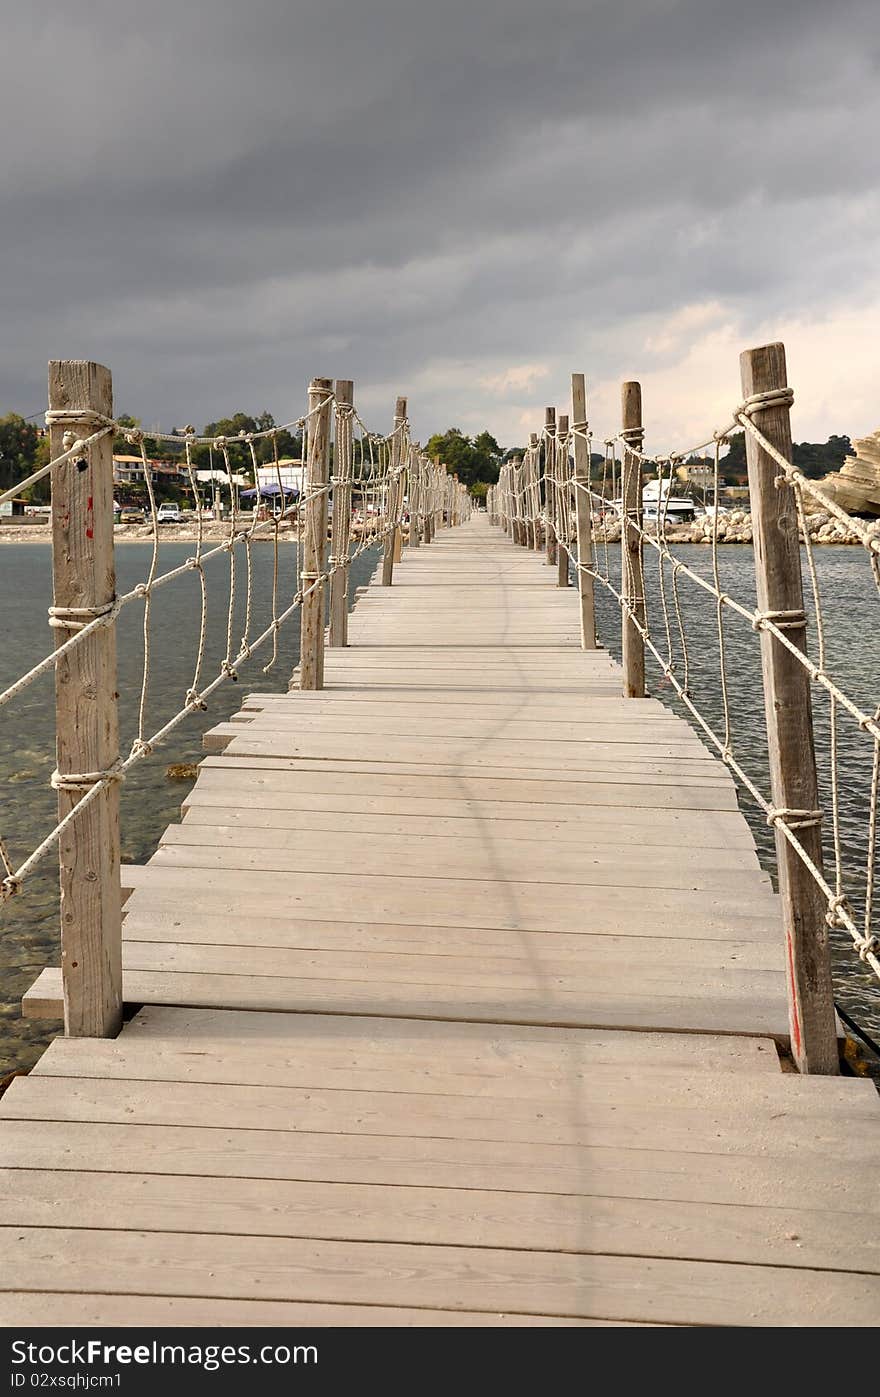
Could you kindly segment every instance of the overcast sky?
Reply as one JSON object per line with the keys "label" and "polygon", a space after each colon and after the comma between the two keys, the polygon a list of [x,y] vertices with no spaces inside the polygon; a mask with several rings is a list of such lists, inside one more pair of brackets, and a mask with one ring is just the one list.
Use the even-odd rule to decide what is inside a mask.
{"label": "overcast sky", "polygon": [[0,0],[6,56],[0,94],[2,237],[0,411],[43,408],[48,357],[96,358],[113,369],[116,408],[167,427],[268,408],[280,422],[300,414],[309,376],[351,377],[369,425],[387,430],[396,393],[407,393],[415,435],[488,426],[506,446],[521,442],[548,402],[564,407],[571,370],[587,373],[593,427],[602,435],[617,426],[620,379],[641,378],[650,447],[681,447],[726,420],[739,395],[739,349],[781,337],[787,346],[798,440],[880,427],[877,145],[880,134],[880,17],[875,0],[338,0],[44,0],[31,6]]}

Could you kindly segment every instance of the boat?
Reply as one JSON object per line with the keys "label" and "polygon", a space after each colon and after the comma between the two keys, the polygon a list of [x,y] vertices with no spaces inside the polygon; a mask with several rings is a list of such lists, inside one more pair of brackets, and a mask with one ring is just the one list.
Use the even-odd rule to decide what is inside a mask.
{"label": "boat", "polygon": [[[661,514],[668,523],[691,522],[698,512],[703,512],[703,506],[699,506],[690,495],[672,493],[670,480],[653,479],[642,488],[642,512],[644,521],[657,521]],[[623,503],[621,497],[609,502],[618,518],[622,517]]]}

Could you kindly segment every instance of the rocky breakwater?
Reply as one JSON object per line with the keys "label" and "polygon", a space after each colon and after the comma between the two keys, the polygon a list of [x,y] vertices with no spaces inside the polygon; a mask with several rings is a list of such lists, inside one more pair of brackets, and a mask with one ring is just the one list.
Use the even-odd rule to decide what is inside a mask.
{"label": "rocky breakwater", "polygon": [[[811,542],[822,545],[859,544],[861,540],[855,530],[848,528],[827,512],[818,511],[806,514],[807,531]],[[715,522],[710,514],[686,523],[666,523],[665,536],[670,543],[712,544]],[[753,539],[751,514],[747,511],[735,510],[718,518],[717,541],[724,544],[751,544]],[[617,520],[608,520],[595,526],[595,536],[598,541],[619,542],[621,535],[621,523]],[[867,528],[870,533],[880,537],[880,519],[868,523]],[[645,521],[645,531],[650,535],[656,534],[657,526],[656,521]]]}

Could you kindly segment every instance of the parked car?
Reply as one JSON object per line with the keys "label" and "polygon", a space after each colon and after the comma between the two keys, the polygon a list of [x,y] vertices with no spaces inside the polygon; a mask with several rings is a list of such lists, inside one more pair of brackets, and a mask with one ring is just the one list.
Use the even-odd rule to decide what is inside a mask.
{"label": "parked car", "polygon": [[136,507],[123,507],[120,512],[119,517],[119,521],[121,525],[143,524],[145,521],[145,515],[143,509]]}
{"label": "parked car", "polygon": [[165,502],[159,505],[157,512],[157,523],[162,524],[178,524],[182,523],[181,511],[178,505],[173,503]]}

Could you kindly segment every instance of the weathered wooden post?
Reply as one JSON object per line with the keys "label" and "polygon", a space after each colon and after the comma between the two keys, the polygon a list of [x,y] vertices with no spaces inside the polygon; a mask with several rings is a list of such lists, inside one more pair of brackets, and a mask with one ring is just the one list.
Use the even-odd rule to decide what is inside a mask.
{"label": "weathered wooden post", "polygon": [[[834,1074],[839,1071],[825,897],[780,827],[786,822],[813,863],[822,868],[822,847],[809,672],[768,630],[761,629],[761,653],[779,884],[785,933],[792,1054],[801,1072]],[[792,644],[806,653],[806,630],[796,503],[793,488],[784,481],[771,455],[746,431],[746,448],[756,571],[758,613],[785,631]],[[763,435],[787,460],[791,460],[790,404],[784,346],[777,343],[745,351],[740,358],[742,388],[746,403],[757,395],[772,395],[765,405],[755,404],[750,414]]]}
{"label": "weathered wooden post", "polygon": [[520,546],[523,542],[524,528],[522,502],[522,487],[521,457],[517,455],[512,458],[509,464],[509,475],[511,494],[511,526],[513,541]]}
{"label": "weathered wooden post", "polygon": [[582,649],[596,649],[594,582],[592,575],[588,570],[593,565],[591,496],[589,492],[590,474],[590,456],[586,402],[585,379],[584,374],[572,374],[572,424],[574,457],[575,503],[578,581]]}
{"label": "weathered wooden post", "polygon": [[409,483],[409,516],[408,543],[410,547],[418,548],[420,544],[421,520],[423,505],[423,497],[421,473],[421,457],[417,446],[413,445],[410,450]]}
{"label": "weathered wooden post", "polygon": [[432,530],[432,538],[436,533],[437,529],[443,527],[443,481],[445,469],[441,464],[440,457],[434,457],[435,471],[434,518]]}
{"label": "weathered wooden post", "polygon": [[537,433],[531,433],[529,437],[529,449],[531,460],[530,472],[531,476],[532,499],[531,544],[534,550],[539,550],[543,544],[543,531],[541,527],[540,512],[540,483],[539,460],[539,445]]}
{"label": "weathered wooden post", "polygon": [[327,534],[330,443],[333,381],[317,377],[310,385],[307,466],[307,502],[305,506],[302,555],[301,588],[304,595],[301,612],[300,665],[299,687],[303,690],[317,690],[323,688],[325,603],[325,584],[324,580]]}
{"label": "weathered wooden post", "polygon": [[622,436],[624,440],[622,470],[621,593],[629,610],[622,611],[622,645],[623,693],[626,698],[641,698],[645,696],[645,668],[644,641],[639,627],[644,627],[645,611],[643,566],[642,517],[642,474],[640,457],[634,453],[641,451],[643,439],[641,388],[639,382],[629,381],[622,385]]}
{"label": "weathered wooden post", "polygon": [[425,496],[424,502],[425,508],[423,523],[423,543],[428,544],[433,540],[434,532],[434,510],[435,470],[434,465],[429,457],[423,456],[422,461]]}
{"label": "weathered wooden post", "polygon": [[392,586],[394,563],[400,555],[400,517],[402,510],[403,482],[402,477],[403,453],[403,430],[406,419],[407,401],[406,397],[398,397],[396,403],[389,466],[389,475],[386,487],[386,513],[392,522],[386,533],[384,548],[381,583],[385,586]]}
{"label": "weathered wooden post", "polygon": [[[71,823],[59,839],[61,941],[65,1031],[69,1036],[108,1037],[117,1035],[122,1021],[119,783],[114,778]],[[112,437],[108,435],[51,472],[51,520],[53,563],[53,606],[50,618],[58,647],[91,620],[109,611],[116,597],[113,527]],[[57,792],[59,820],[64,818],[103,773],[113,773],[119,760],[117,671],[115,623],[100,627],[55,664],[57,770],[52,780]],[[96,431],[96,415],[112,418],[112,379],[109,369],[88,361],[54,361],[49,364],[50,451],[52,459]]]}
{"label": "weathered wooden post", "polygon": [[328,644],[332,647],[343,647],[348,645],[348,603],[350,568],[349,550],[352,504],[353,444],[352,428],[353,410],[353,382],[337,379],[335,389],[335,412],[336,424],[330,556],[329,560],[331,569]]}
{"label": "weathered wooden post", "polygon": [[557,563],[557,547],[554,527],[556,499],[555,461],[556,413],[554,407],[546,407],[545,412],[544,457],[544,500],[546,564],[552,565]]}
{"label": "weathered wooden post", "polygon": [[570,486],[568,477],[569,465],[568,445],[569,439],[569,420],[567,415],[560,414],[558,421],[555,456],[556,472],[556,512],[558,537],[557,550],[557,587],[569,587],[569,557],[568,548],[571,542],[569,523],[570,512],[568,507]]}

